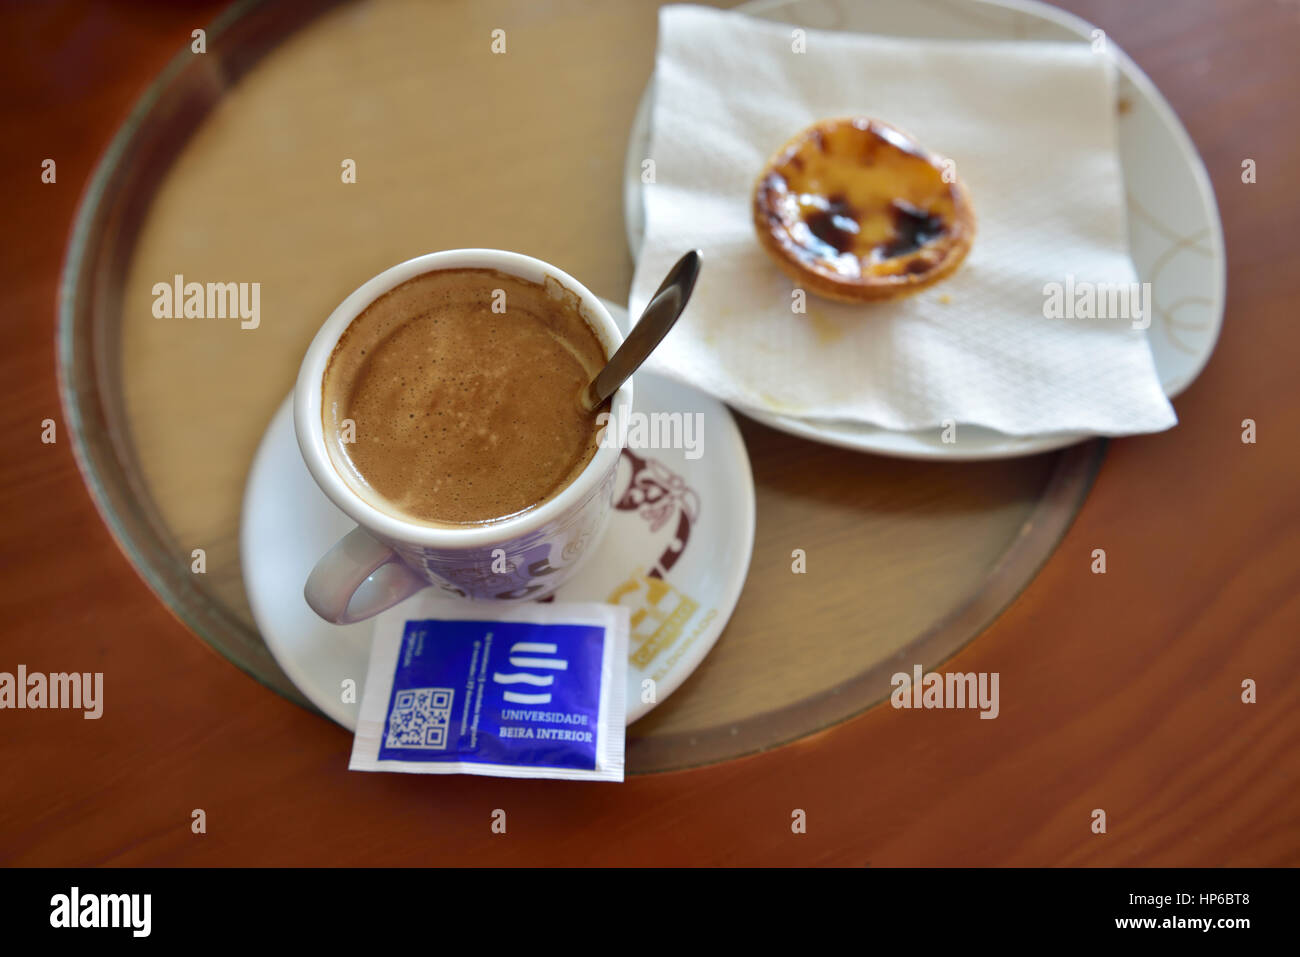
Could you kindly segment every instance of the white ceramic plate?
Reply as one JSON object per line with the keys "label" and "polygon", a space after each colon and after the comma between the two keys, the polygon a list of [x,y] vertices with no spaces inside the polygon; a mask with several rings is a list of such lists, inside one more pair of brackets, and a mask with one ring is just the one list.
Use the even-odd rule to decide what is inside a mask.
{"label": "white ceramic plate", "polygon": [[[574,578],[557,592],[557,601],[607,601],[628,606],[631,613],[627,722],[635,721],[674,692],[716,643],[738,600],[749,567],[755,532],[755,490],[747,453],[732,416],[722,403],[687,386],[645,372],[637,374],[634,407],[638,412],[703,413],[702,455],[690,460],[685,449],[638,449],[620,461],[616,505],[605,537]],[[302,587],[313,564],[354,525],[317,487],[302,461],[294,433],[290,398],[284,400],[263,437],[248,478],[241,517],[240,548],[245,587],[257,626],[278,663],[302,693],[329,717],[351,730],[355,728],[358,704],[342,701],[343,681],[354,679],[359,696],[366,676],[373,621],[340,627],[323,622],[306,604]],[[627,310],[606,302],[614,321],[626,332]],[[654,678],[656,701],[643,701],[642,682]]]}
{"label": "white ceramic plate", "polygon": [[[1119,148],[1127,192],[1130,251],[1141,281],[1152,283],[1155,316],[1148,332],[1157,372],[1170,399],[1184,390],[1202,370],[1214,348],[1222,322],[1226,280],[1224,241],[1213,190],[1199,155],[1171,107],[1138,66],[1108,39],[1107,44],[1119,67]],[[756,0],[736,8],[752,16],[806,27],[916,38],[1063,41],[1093,38],[1094,27],[1077,16],[1032,0]],[[996,459],[1049,451],[1092,437],[1081,432],[1017,437],[982,428],[963,427],[961,443],[944,444],[939,429],[908,432],[843,421],[794,418],[746,408],[744,413],[777,429],[833,445],[905,458],[960,460]],[[636,114],[625,159],[624,202],[628,240],[634,256],[638,255],[645,226],[640,165],[649,152],[653,80],[643,95]]]}

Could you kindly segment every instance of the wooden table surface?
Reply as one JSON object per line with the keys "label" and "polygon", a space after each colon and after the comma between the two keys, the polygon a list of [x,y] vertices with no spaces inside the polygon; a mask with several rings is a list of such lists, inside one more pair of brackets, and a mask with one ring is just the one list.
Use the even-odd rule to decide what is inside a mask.
{"label": "wooden table surface", "polygon": [[[1300,486],[1300,413],[1293,399],[1300,330],[1294,319],[1300,202],[1290,178],[1300,166],[1295,97],[1300,7],[1291,2],[1131,4],[1125,0],[1071,0],[1065,6],[1105,29],[1150,75],[1179,113],[1205,160],[1219,200],[1230,257],[1227,312],[1218,350],[1200,378],[1176,403],[1181,425],[1166,434],[1113,442],[1091,495],[1055,554],[1016,603],[944,670],[1000,672],[1003,710],[995,722],[961,711],[900,712],[884,707],[777,750],[700,769],[644,776],[610,787],[487,779],[347,774],[347,734],[261,687],[194,638],[148,590],[109,536],[82,482],[65,435],[51,445],[40,442],[42,419],[62,421],[53,352],[56,286],[75,206],[95,162],[144,87],[221,5],[47,3],[8,9],[4,43],[6,237],[0,352],[4,432],[0,671],[106,671],[105,717],[86,722],[77,711],[0,711],[0,864],[688,864],[1300,864],[1300,684],[1300,508],[1286,494]],[[57,157],[57,183],[40,183],[41,160]],[[1091,574],[1091,550],[1106,548],[1108,574]],[[1092,809],[1106,809],[1107,834],[1091,833]],[[1256,420],[1258,443],[1242,444],[1241,421]],[[1257,161],[1258,183],[1240,181],[1244,158]],[[1258,684],[1258,704],[1240,702],[1245,678]],[[807,812],[807,834],[791,833],[793,810]],[[207,834],[191,833],[191,812],[205,810]],[[507,811],[507,834],[492,833],[492,812]]]}

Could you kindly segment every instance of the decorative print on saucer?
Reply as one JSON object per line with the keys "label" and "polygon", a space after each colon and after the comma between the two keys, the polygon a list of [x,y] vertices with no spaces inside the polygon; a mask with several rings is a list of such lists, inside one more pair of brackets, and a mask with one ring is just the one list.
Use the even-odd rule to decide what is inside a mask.
{"label": "decorative print on saucer", "polygon": [[674,538],[659,557],[650,574],[660,579],[678,561],[690,538],[692,524],[699,516],[700,507],[698,494],[686,484],[684,479],[659,461],[640,456],[624,448],[623,459],[631,466],[632,472],[625,490],[615,503],[615,509],[623,511],[634,511],[648,523],[652,533],[666,526],[672,529]]}

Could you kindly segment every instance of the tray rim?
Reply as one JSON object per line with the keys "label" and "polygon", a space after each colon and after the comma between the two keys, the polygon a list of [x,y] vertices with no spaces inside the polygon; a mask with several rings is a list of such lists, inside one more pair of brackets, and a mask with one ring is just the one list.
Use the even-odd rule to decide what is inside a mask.
{"label": "tray rim", "polygon": [[[200,586],[188,571],[138,472],[125,411],[102,401],[104,385],[120,379],[120,312],[107,328],[97,304],[114,300],[107,237],[147,211],[154,192],[143,193],[143,210],[123,206],[122,198],[141,200],[125,188],[158,166],[167,168],[227,89],[289,35],[342,1],[322,0],[277,4],[264,0],[240,0],[217,16],[207,28],[209,42],[248,29],[257,39],[229,62],[197,58],[183,47],[144,91],[98,160],[78,202],[58,283],[54,342],[59,398],[77,466],[100,516],[130,565],[170,613],[211,649],[264,686],[309,711],[325,717],[288,679],[256,630]],[[1027,588],[1072,524],[1099,471],[1108,441],[1098,438],[1051,454],[1057,459],[1024,524],[964,603],[912,639],[907,651],[944,646],[941,658],[927,658],[927,667],[937,667],[975,640]],[[628,738],[628,753],[653,766],[629,773],[663,773],[728,761],[801,740],[849,720],[878,705],[884,696],[863,692],[861,706],[805,730],[736,752],[732,725],[648,738]],[[774,712],[755,714],[744,721],[758,730],[795,709],[822,705],[848,690],[883,680],[889,662],[879,662],[842,685]],[[183,137],[170,128],[162,149],[151,125],[157,109],[172,109],[192,91],[180,83],[187,69],[202,73]],[[684,738],[697,753],[702,742],[727,752],[682,762]],[[245,648],[225,640],[229,633],[255,639]],[[955,628],[967,631],[954,646],[944,641]],[[134,164],[143,155],[156,166]],[[261,29],[263,16],[271,21],[270,29]],[[1027,577],[1008,577],[1013,569]],[[1035,555],[1039,544],[1051,545]]]}

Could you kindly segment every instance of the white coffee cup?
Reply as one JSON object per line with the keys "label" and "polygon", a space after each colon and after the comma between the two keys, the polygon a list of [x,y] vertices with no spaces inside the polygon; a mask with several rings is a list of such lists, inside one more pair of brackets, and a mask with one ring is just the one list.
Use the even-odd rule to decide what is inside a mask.
{"label": "white coffee cup", "polygon": [[[432,253],[403,262],[375,276],[346,298],[331,314],[313,340],[301,365],[294,392],[295,429],[301,453],[313,478],[333,503],[359,525],[317,562],[303,589],[308,604],[326,621],[343,625],[369,618],[425,587],[438,587],[453,596],[488,601],[523,601],[545,597],[570,578],[601,536],[608,521],[621,446],[607,431],[587,467],[565,488],[536,508],[498,522],[465,527],[423,525],[369,503],[345,481],[330,459],[322,418],[322,381],[329,358],[346,327],[374,300],[403,282],[431,271],[487,267],[540,285],[549,276],[578,297],[581,310],[609,357],[623,340],[620,331],[598,298],[564,271],[527,255],[491,249],[464,249]],[[633,400],[631,379],[614,394],[610,411],[614,422],[625,421]]]}

